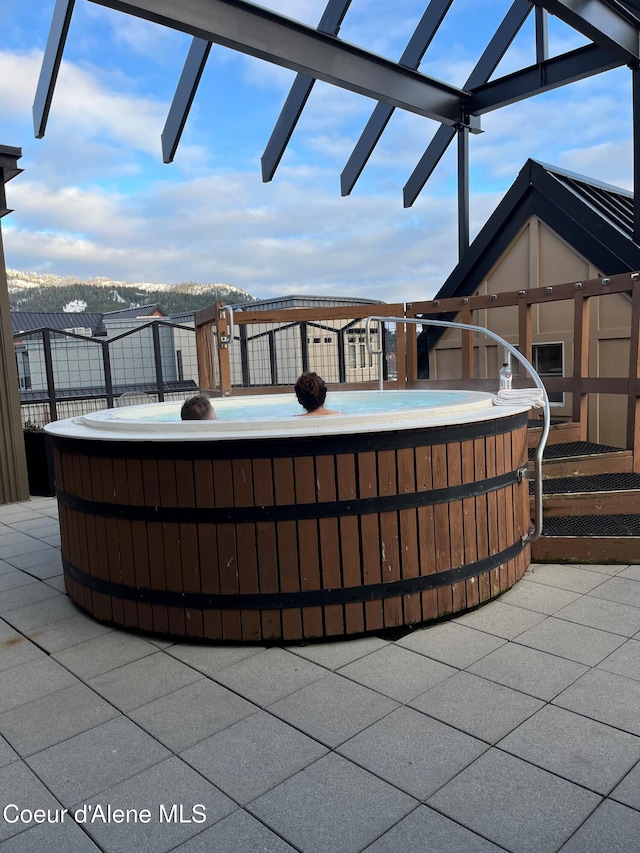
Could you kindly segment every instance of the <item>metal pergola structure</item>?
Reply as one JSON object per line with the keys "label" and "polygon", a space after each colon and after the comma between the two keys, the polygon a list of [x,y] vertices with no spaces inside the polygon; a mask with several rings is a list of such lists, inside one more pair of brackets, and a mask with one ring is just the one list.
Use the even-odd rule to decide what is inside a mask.
{"label": "metal pergola structure", "polygon": [[[272,180],[316,79],[371,97],[377,103],[341,175],[341,195],[348,195],[353,189],[396,107],[439,121],[440,126],[403,188],[404,207],[412,206],[450,144],[458,139],[458,226],[460,259],[469,247],[469,134],[480,132],[481,115],[501,107],[620,66],[629,66],[632,78],[634,189],[634,239],[640,243],[640,0],[514,0],[461,90],[423,74],[417,69],[454,0],[430,0],[399,61],[388,60],[337,37],[352,0],[329,0],[316,29],[244,0],[88,0],[189,34],[193,37],[161,138],[164,163],[173,161],[212,43],[221,45],[296,71],[297,75],[262,156],[263,181]],[[40,139],[44,135],[75,0],[57,0],[33,108],[35,135]],[[490,79],[530,13],[534,12],[536,64],[499,78]],[[551,13],[587,38],[591,43],[558,56],[548,57],[547,14]]]}

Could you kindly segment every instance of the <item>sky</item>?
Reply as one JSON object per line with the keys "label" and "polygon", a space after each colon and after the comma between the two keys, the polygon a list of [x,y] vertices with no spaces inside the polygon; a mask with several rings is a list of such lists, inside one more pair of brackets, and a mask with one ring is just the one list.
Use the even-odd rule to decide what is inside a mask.
{"label": "sky", "polygon": [[[293,294],[360,297],[400,302],[432,298],[457,264],[456,146],[451,146],[412,207],[403,208],[402,189],[439,126],[433,121],[397,109],[350,196],[340,196],[340,175],[374,107],[373,100],[317,81],[273,181],[263,184],[259,162],[295,75],[287,69],[213,45],[173,164],[163,164],[160,137],[191,40],[190,36],[81,0],[76,2],[45,137],[34,139],[32,107],[55,0],[3,0],[3,26],[0,32],[0,144],[22,148],[22,173],[7,185],[7,205],[15,211],[2,220],[6,265],[10,269],[82,279],[101,277],[132,283],[225,282],[262,299]],[[484,115],[481,134],[470,137],[471,239],[478,233],[529,157],[627,189],[632,189],[631,72],[624,67]],[[455,0],[419,69],[424,73],[461,88],[510,4],[510,0]],[[339,38],[397,61],[426,7],[426,0],[351,0]],[[500,76],[535,62],[532,13],[493,77]],[[326,0],[266,0],[261,5],[316,27]],[[586,43],[580,35],[549,15],[549,51],[553,56]]]}

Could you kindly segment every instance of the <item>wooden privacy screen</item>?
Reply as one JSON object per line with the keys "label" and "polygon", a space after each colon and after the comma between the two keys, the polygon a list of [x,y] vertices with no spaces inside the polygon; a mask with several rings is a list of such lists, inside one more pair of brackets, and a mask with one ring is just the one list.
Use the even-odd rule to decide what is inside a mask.
{"label": "wooden privacy screen", "polygon": [[66,585],[71,599],[100,620],[155,633],[227,641],[286,641],[360,634],[427,622],[477,606],[511,587],[527,568],[531,550],[520,541],[529,528],[528,482],[520,479],[527,460],[526,413],[455,426],[350,435],[220,441],[94,441],[52,437]]}

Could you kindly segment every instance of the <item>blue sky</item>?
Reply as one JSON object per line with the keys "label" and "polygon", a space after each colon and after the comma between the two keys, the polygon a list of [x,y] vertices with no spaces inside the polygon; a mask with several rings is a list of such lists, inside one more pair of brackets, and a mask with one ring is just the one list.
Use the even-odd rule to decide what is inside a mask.
{"label": "blue sky", "polygon": [[[272,183],[262,184],[259,161],[294,77],[292,72],[214,45],[173,165],[163,165],[160,136],[190,42],[189,36],[81,0],[77,0],[45,138],[33,139],[32,105],[55,0],[3,0],[3,26],[0,36],[0,144],[22,147],[24,172],[7,186],[8,206],[16,211],[2,221],[7,267],[79,278],[103,277],[130,282],[227,282],[262,298],[296,293],[371,297],[391,302],[430,298],[447,278],[457,261],[456,152],[452,145],[413,207],[404,210],[401,191],[437,128],[435,122],[397,110],[350,197],[340,197],[340,175],[375,104],[369,99],[317,82]],[[471,226],[473,239],[529,157],[631,190],[632,181],[630,72],[624,67],[482,117],[483,134],[471,138]],[[456,0],[419,70],[457,86],[462,86],[511,0]],[[340,31],[341,38],[398,60],[424,10],[427,0],[353,0]],[[498,69],[497,76],[534,62],[533,13]],[[322,14],[326,0],[266,0],[261,4],[315,27]],[[585,42],[578,34],[549,17],[550,53],[561,53]]]}

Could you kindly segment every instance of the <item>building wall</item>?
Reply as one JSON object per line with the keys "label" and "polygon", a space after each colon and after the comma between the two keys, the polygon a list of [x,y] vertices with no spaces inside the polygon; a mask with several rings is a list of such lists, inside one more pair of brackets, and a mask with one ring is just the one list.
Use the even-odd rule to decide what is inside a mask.
{"label": "building wall", "polygon": [[[535,216],[532,216],[473,294],[484,295],[556,285],[595,278],[607,272],[596,268]],[[629,361],[630,301],[623,293],[591,299],[589,376],[627,376]],[[532,332],[534,344],[562,343],[564,348],[563,376],[571,375],[573,370],[573,301],[541,304],[532,308]],[[624,448],[626,440],[626,398],[621,395],[590,395],[588,431],[589,440]],[[430,357],[430,375],[435,378],[458,378],[461,374],[461,332],[452,329],[443,335]],[[518,343],[518,310],[515,306],[474,312],[473,322],[495,331],[512,344]],[[484,378],[496,376],[503,356],[495,343],[480,334],[476,339],[475,353],[476,375]],[[571,394],[564,394],[564,405],[553,405],[552,416],[570,418],[572,411]]]}

